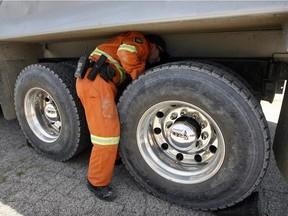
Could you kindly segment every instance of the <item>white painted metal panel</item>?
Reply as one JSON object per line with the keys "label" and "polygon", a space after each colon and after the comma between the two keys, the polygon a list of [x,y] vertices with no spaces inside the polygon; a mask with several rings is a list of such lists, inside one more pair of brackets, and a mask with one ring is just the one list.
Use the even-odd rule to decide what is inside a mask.
{"label": "white painted metal panel", "polygon": [[[261,17],[270,19],[262,19],[262,25],[269,24],[270,20],[277,20],[271,23],[271,27],[276,26],[280,16],[288,12],[288,1],[222,1],[70,1],[8,1],[0,1],[0,40],[20,40],[31,37],[31,41],[36,40],[49,40],[72,37],[76,38],[99,35],[106,35],[111,34],[125,30],[157,31],[161,30],[167,32],[172,30],[185,29],[187,31],[192,28],[201,29],[200,24],[206,25],[206,31],[216,25],[227,26],[231,27],[238,22],[233,21],[233,17],[258,17],[252,21],[261,24]],[[221,23],[214,21],[223,18],[227,20]],[[244,20],[249,27],[249,19]],[[200,23],[197,27],[196,23]]]}

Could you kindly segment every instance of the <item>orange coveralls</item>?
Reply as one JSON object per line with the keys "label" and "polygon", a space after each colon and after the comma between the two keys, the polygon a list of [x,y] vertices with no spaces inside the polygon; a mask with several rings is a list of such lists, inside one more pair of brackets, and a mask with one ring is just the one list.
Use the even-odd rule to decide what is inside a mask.
{"label": "orange coveralls", "polygon": [[77,93],[84,107],[87,121],[93,146],[90,158],[88,173],[88,179],[91,184],[95,186],[107,186],[111,181],[120,138],[120,126],[117,108],[115,101],[117,90],[116,86],[120,84],[124,80],[126,75],[129,74],[134,79],[145,70],[145,66],[150,50],[154,44],[149,43],[141,33],[137,32],[127,32],[98,46],[91,54],[89,59],[96,61],[102,53],[107,57],[107,62],[113,66],[116,72],[116,75],[112,81],[107,82],[98,74],[94,81],[87,79],[87,76],[91,70],[90,68],[83,79],[78,78],[76,82],[76,87]]}

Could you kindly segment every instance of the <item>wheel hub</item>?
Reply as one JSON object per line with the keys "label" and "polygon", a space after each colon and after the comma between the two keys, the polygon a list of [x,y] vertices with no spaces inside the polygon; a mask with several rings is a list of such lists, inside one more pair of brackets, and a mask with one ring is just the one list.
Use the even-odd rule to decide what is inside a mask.
{"label": "wheel hub", "polygon": [[147,164],[157,173],[161,176],[171,181],[186,184],[192,184],[205,181],[213,176],[220,168],[224,160],[225,152],[225,142],[221,131],[216,123],[208,113],[198,107],[186,102],[178,101],[165,101],[154,105],[145,112],[139,121],[137,128],[137,144],[142,155]]}
{"label": "wheel hub", "polygon": [[56,120],[58,117],[56,108],[51,104],[47,104],[44,109],[44,113],[47,119],[54,120],[52,119]]}
{"label": "wheel hub", "polygon": [[197,141],[196,132],[196,128],[191,125],[187,122],[177,122],[169,128],[168,135],[168,139],[170,144],[176,149],[180,151],[188,151],[192,149],[195,145],[196,139]]}
{"label": "wheel hub", "polygon": [[61,131],[61,117],[56,104],[52,97],[44,89],[35,87],[29,90],[26,94],[24,99],[24,103],[25,115],[28,123],[31,129],[36,136],[41,140],[46,143],[50,143],[54,142],[59,138]]}

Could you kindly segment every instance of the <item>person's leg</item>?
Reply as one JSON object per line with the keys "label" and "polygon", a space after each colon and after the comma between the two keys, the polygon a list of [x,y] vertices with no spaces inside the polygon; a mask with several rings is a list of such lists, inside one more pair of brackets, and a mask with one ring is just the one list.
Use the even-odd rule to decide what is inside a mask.
{"label": "person's leg", "polygon": [[[93,146],[90,159],[88,173],[88,186],[99,198],[107,199],[97,195],[97,191],[93,191],[93,187],[102,188],[102,186],[108,186],[111,180],[118,148],[118,146],[120,135],[120,127],[117,108],[115,101],[115,97],[117,90],[113,83],[104,81],[99,75],[92,83],[87,79],[81,80],[85,86],[86,91],[81,91],[80,84],[77,84],[77,92],[84,107],[87,121]],[[86,86],[90,85],[90,87]]]}

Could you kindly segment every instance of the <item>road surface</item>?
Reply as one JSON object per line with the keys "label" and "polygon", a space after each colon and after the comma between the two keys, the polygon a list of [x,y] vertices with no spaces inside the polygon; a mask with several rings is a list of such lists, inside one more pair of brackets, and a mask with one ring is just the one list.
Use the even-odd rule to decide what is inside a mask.
{"label": "road surface", "polygon": [[[96,199],[93,195],[86,187],[86,179],[89,156],[89,150],[87,150],[68,162],[58,162],[48,159],[37,153],[31,148],[26,145],[26,140],[18,124],[17,120],[8,121],[4,119],[2,113],[0,113],[0,215],[18,216],[23,215],[27,216],[58,215],[110,215],[127,216],[132,215],[155,215],[159,216],[164,215],[170,216],[179,215],[199,215],[203,216],[222,215],[242,215],[239,212],[247,210],[250,207],[257,207],[257,202],[253,203],[248,200],[245,204],[240,204],[238,208],[234,208],[219,212],[209,212],[197,211],[181,207],[164,201],[149,194],[135,182],[126,170],[123,164],[116,167],[115,170],[112,185],[118,194],[118,198],[113,202],[106,202]],[[275,164],[274,156],[272,155],[268,170],[261,184],[257,190],[259,197],[258,203],[259,209],[259,215],[274,216],[279,216],[288,215],[288,185],[282,177]],[[281,104],[281,99],[270,105],[267,103],[262,103],[268,122],[273,136],[276,127],[278,111]]]}

